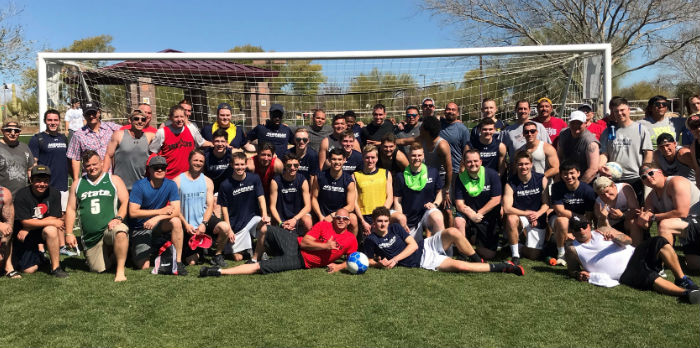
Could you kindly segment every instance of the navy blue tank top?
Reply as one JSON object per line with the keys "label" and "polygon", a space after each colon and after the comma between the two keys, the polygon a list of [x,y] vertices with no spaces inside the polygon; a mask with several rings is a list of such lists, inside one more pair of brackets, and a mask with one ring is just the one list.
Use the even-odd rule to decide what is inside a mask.
{"label": "navy blue tank top", "polygon": [[334,179],[331,175],[329,170],[325,170],[319,174],[317,181],[319,189],[318,198],[318,202],[321,212],[324,216],[330,214],[347,205],[347,188],[351,182],[353,182],[351,175],[344,172],[342,174],[338,179]]}
{"label": "navy blue tank top", "polygon": [[[542,185],[543,174],[532,172],[530,180],[524,184],[516,175],[511,176],[508,183],[513,190],[513,207],[522,210],[530,210],[535,211],[539,210],[542,205],[542,193],[544,189]],[[545,228],[546,214],[542,214],[538,220],[538,226],[541,228]]]}
{"label": "navy blue tank top", "polygon": [[486,145],[481,143],[478,137],[470,138],[471,147],[479,151],[483,166],[498,171],[498,162],[500,141],[494,138],[490,144]]}
{"label": "navy blue tank top", "polygon": [[294,217],[302,209],[304,204],[303,197],[303,192],[302,188],[303,184],[306,180],[304,174],[297,173],[296,177],[291,181],[287,181],[279,174],[273,178],[277,185],[277,198],[276,207],[281,219],[284,221]]}

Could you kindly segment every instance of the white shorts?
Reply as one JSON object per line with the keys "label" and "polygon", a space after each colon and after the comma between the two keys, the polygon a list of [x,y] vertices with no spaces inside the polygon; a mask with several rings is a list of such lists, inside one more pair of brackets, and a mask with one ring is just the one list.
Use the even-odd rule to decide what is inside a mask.
{"label": "white shorts", "polygon": [[544,245],[546,234],[545,229],[535,227],[531,226],[527,218],[523,216],[519,216],[522,227],[526,232],[526,247],[541,250]]}
{"label": "white shorts", "polygon": [[442,245],[441,236],[441,231],[436,233],[432,236],[424,240],[424,245],[423,252],[421,258],[420,267],[425,269],[430,270],[436,271],[437,269],[448,257]]}
{"label": "white shorts", "polygon": [[62,212],[64,212],[66,211],[67,203],[69,195],[69,191],[67,190],[65,191],[60,191],[61,197],[61,206]]}
{"label": "white shorts", "polygon": [[242,230],[235,232],[235,242],[233,243],[227,242],[227,243],[224,249],[224,254],[238,253],[248,249],[252,249],[252,237],[257,237],[257,225],[261,220],[261,216],[254,216]]}
{"label": "white shorts", "polygon": [[433,232],[437,232],[435,231],[434,230],[434,226],[429,226],[429,215],[433,212],[438,211],[440,210],[436,208],[432,208],[427,210],[426,211],[419,222],[415,227],[411,228],[410,229],[410,234],[415,240],[418,233],[422,238],[422,234],[425,226]]}

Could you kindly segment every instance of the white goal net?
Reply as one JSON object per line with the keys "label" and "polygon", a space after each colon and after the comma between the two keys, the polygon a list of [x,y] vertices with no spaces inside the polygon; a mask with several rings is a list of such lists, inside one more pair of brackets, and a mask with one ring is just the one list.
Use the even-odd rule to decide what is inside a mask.
{"label": "white goal net", "polygon": [[542,46],[400,51],[232,53],[186,53],[170,50],[154,53],[40,53],[38,61],[40,115],[48,108],[66,109],[69,98],[102,103],[103,118],[121,122],[140,102],[153,105],[159,122],[165,121],[169,108],[185,98],[193,104],[192,120],[200,125],[214,120],[217,105],[225,101],[233,106],[234,122],[247,128],[265,120],[271,103],[279,103],[285,107],[285,122],[291,124],[307,123],[309,113],[318,108],[324,109],[329,116],[353,109],[360,119],[370,119],[373,104],[385,104],[388,117],[401,118],[407,106],[420,104],[424,97],[432,97],[440,110],[447,102],[456,102],[461,108],[461,119],[466,122],[478,119],[481,100],[488,97],[497,100],[502,120],[514,117],[513,109],[516,101],[523,99],[533,102],[542,97],[550,98],[558,115],[564,118],[583,101],[597,106],[602,110],[610,95],[609,45],[568,45],[564,46]]}

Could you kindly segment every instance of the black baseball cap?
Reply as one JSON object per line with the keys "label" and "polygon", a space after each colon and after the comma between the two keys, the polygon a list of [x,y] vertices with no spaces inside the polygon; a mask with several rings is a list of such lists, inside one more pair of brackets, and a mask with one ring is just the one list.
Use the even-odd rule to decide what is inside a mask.
{"label": "black baseball cap", "polygon": [[90,112],[94,111],[96,112],[100,110],[100,106],[98,102],[92,101],[91,101],[84,104],[83,113],[86,114]]}

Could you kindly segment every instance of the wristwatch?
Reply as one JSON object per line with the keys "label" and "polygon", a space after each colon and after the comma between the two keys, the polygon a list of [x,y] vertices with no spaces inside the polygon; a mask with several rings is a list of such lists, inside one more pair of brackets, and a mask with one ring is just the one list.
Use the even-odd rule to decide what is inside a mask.
{"label": "wristwatch", "polygon": [[120,221],[123,221],[123,218],[121,216],[117,215],[113,218]]}

